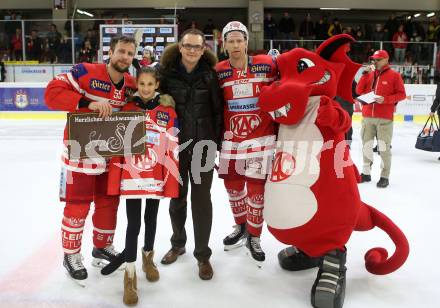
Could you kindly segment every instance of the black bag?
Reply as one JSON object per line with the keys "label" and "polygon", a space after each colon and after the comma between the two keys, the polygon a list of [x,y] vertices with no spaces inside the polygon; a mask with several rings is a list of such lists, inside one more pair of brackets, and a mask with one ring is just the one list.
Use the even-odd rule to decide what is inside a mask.
{"label": "black bag", "polygon": [[435,152],[440,152],[440,135],[439,126],[435,115],[429,117],[423,128],[419,134],[414,148],[426,151]]}

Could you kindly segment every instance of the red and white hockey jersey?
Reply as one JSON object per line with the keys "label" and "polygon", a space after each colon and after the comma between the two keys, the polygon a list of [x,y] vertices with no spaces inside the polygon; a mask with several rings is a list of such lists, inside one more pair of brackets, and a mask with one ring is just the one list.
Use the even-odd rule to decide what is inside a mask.
{"label": "red and white hockey jersey", "polygon": [[[177,117],[174,107],[174,102],[171,97],[163,95],[159,105],[159,95],[152,100],[158,102],[152,110],[145,110],[145,117],[146,133],[145,137],[146,147],[146,152],[142,155],[135,155],[123,158],[119,157],[112,158],[109,170],[109,182],[108,193],[111,195],[119,195],[124,198],[139,198],[143,197],[152,198],[161,198],[165,197],[174,198],[178,197],[179,193],[178,145],[177,130]],[[134,102],[130,102],[122,109],[125,111],[144,111]]]}
{"label": "red and white hockey jersey", "polygon": [[[275,143],[275,131],[274,124],[269,114],[262,112],[257,104],[259,95],[262,87],[269,85],[277,78],[276,64],[271,56],[263,55],[249,57],[247,71],[233,68],[228,59],[217,64],[216,69],[219,82],[222,89],[225,102],[224,117],[225,134],[220,155],[220,164],[219,173],[222,178],[241,176],[258,179],[265,179],[267,171],[267,165],[272,159]],[[241,169],[233,162],[236,160],[245,160]]]}
{"label": "red and white hockey jersey", "polygon": [[[79,108],[79,102],[82,98],[90,101],[109,102],[112,106],[114,111],[119,111],[126,103],[127,98],[135,93],[136,89],[135,79],[127,73],[124,74],[124,82],[120,89],[116,88],[112,82],[107,71],[106,64],[99,64],[81,63],[72,67],[69,73],[57,75],[48,85],[45,94],[45,103],[51,109],[72,112],[91,112],[87,107]],[[67,170],[90,174],[99,174],[106,171],[107,162],[104,158],[73,160],[68,159],[67,143],[68,136],[66,128],[64,134],[64,148],[62,156],[62,160]]]}

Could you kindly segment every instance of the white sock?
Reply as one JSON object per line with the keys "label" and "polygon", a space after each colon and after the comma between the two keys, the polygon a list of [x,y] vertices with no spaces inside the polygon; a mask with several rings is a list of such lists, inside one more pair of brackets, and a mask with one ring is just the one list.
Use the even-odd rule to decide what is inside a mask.
{"label": "white sock", "polygon": [[127,262],[126,265],[126,269],[125,269],[127,273],[130,278],[134,277],[134,274],[136,270],[135,266],[135,262]]}

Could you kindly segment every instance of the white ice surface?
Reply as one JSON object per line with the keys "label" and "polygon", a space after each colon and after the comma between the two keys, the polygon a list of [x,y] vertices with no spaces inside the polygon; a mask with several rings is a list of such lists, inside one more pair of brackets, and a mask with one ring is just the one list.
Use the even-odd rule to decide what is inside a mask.
{"label": "white ice surface", "polygon": [[[61,142],[64,123],[60,121],[13,121],[1,120],[0,125],[0,202],[2,211],[0,217],[0,307],[122,307],[123,270],[108,277],[102,277],[97,269],[91,266],[91,214],[86,224],[82,251],[89,274],[86,288],[81,288],[67,278],[62,263],[60,228],[63,206],[58,200],[58,190]],[[440,209],[439,192],[440,161],[436,160],[440,154],[414,150],[415,139],[420,126],[412,123],[395,123],[393,144],[393,162],[389,188],[380,190],[375,186],[379,176],[379,159],[376,154],[372,182],[360,185],[362,199],[388,215],[405,233],[410,243],[411,253],[405,265],[396,272],[386,276],[374,276],[365,270],[362,258],[368,249],[382,244],[391,254],[395,249],[387,235],[379,230],[353,234],[348,244],[347,270],[347,287],[344,307],[438,307],[438,279],[440,272],[436,259],[440,254],[439,230]],[[215,274],[211,281],[203,281],[198,278],[196,261],[192,255],[193,239],[191,215],[188,211],[187,231],[188,235],[187,252],[173,265],[163,266],[158,262],[170,246],[171,227],[168,212],[168,201],[161,201],[155,249],[161,277],[159,282],[151,283],[146,280],[141,270],[141,257],[137,262],[139,307],[290,307],[310,307],[310,290],[316,275],[316,269],[295,273],[281,270],[277,262],[277,252],[285,246],[278,242],[264,229],[262,237],[262,246],[266,253],[266,262],[261,270],[251,263],[243,248],[229,252],[223,252],[222,238],[232,230],[233,221],[223,183],[216,178],[212,190],[214,217],[210,245],[213,251],[212,262]],[[122,250],[126,227],[125,205],[121,202],[114,245]],[[361,167],[359,124],[355,124],[352,158]]]}

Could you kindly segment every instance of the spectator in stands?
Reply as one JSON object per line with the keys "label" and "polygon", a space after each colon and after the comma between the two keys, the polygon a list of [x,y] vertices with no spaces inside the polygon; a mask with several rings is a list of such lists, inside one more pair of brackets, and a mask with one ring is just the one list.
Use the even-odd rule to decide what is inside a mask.
{"label": "spectator in stands", "polygon": [[422,48],[423,48],[422,44],[419,43],[423,41],[423,40],[422,36],[416,31],[418,30],[413,30],[413,32],[409,41],[413,43],[409,46],[410,53],[412,54],[413,60],[415,64],[420,64],[420,62],[422,55]]}
{"label": "spectator in stands", "polygon": [[342,34],[342,26],[340,23],[338,18],[334,18],[332,23],[328,29],[328,31],[327,33],[329,37],[339,34]]}
{"label": "spectator in stands", "polygon": [[[69,34],[70,37],[71,35],[71,21],[70,19],[66,21],[64,25],[64,31]],[[79,33],[80,31],[80,25],[78,21],[74,21],[74,32]]]}
{"label": "spectator in stands", "polygon": [[197,21],[193,20],[191,20],[191,21],[188,25],[186,29],[199,29],[199,27]]}
{"label": "spectator in stands", "polygon": [[379,23],[377,24],[376,25],[375,30],[372,35],[372,40],[375,41],[386,41],[387,39],[386,33],[384,32],[383,25]]}
{"label": "spectator in stands", "polygon": [[10,48],[10,44],[9,39],[6,33],[2,31],[0,31],[0,61],[3,60],[9,60],[10,57],[9,52]]}
{"label": "spectator in stands", "polygon": [[27,42],[27,59],[30,60],[35,60],[39,61],[41,57],[43,50],[42,42],[41,38],[38,37],[38,31],[34,29],[34,30],[31,31],[31,35]]}
{"label": "spectator in stands", "polygon": [[395,16],[395,14],[391,14],[389,18],[385,24],[384,30],[388,35],[387,40],[392,40],[394,33],[396,33],[398,29],[400,23],[397,20]]}
{"label": "spectator in stands", "polygon": [[86,40],[85,39],[84,44],[79,53],[79,62],[84,62],[93,63],[96,54],[96,50],[92,47],[90,40]]}
{"label": "spectator in stands", "polygon": [[[311,19],[311,15],[308,13],[305,18],[301,23],[299,31],[299,35],[301,40],[313,40],[315,37],[315,32],[314,25]],[[303,46],[304,48],[309,49],[313,49],[313,43],[311,42],[306,42]]]}
{"label": "spectator in stands", "polygon": [[207,35],[213,35],[213,30],[217,28],[216,27],[214,24],[212,19],[210,18],[209,17],[208,22],[205,26],[203,30],[203,33]]}
{"label": "spectator in stands", "polygon": [[117,21],[114,14],[111,14],[110,17],[110,19],[106,19],[105,22],[105,24],[117,24]]}
{"label": "spectator in stands", "polygon": [[56,54],[52,51],[50,50],[49,46],[48,39],[44,39],[42,44],[43,50],[42,55],[40,59],[40,63],[53,63],[57,61],[57,59]]}
{"label": "spectator in stands", "polygon": [[[276,38],[277,30],[277,24],[275,20],[270,12],[267,12],[264,21],[264,36],[265,40],[273,40]],[[266,41],[264,45],[265,45],[264,49],[270,49],[270,42]]]}
{"label": "spectator in stands", "polygon": [[[393,39],[393,35],[396,33],[399,26],[399,23],[396,18],[394,14],[391,14],[384,27],[384,31],[386,34],[386,40],[388,41],[392,41]],[[393,52],[393,48],[392,43],[385,43],[383,46],[386,51],[390,54],[394,53]]]}
{"label": "spectator in stands", "polygon": [[84,34],[81,32],[74,32],[74,39],[75,55],[75,59],[78,59],[79,57],[79,53],[84,44]]}
{"label": "spectator in stands", "polygon": [[98,45],[98,40],[96,34],[96,32],[92,29],[88,29],[87,32],[86,36],[84,37],[84,41],[89,40],[91,45],[92,49],[97,50],[99,46]]}
{"label": "spectator in stands", "polygon": [[432,16],[428,25],[427,37],[427,41],[432,42],[437,42],[438,40],[437,34],[440,33],[440,25],[438,22],[437,18],[433,17]]}
{"label": "spectator in stands", "polygon": [[365,51],[364,53],[365,47],[365,43],[359,42],[364,40],[364,35],[360,26],[357,26],[355,31],[351,32],[353,33],[352,35],[356,41],[352,46],[352,48],[353,60],[357,62],[361,63],[365,62]]}
{"label": "spectator in stands", "polygon": [[15,61],[22,61],[23,59],[23,48],[22,33],[21,28],[17,28],[14,36],[12,36],[11,41],[10,40],[12,59]]}
{"label": "spectator in stands", "polygon": [[57,63],[72,63],[72,47],[71,40],[67,33],[65,33],[62,37],[60,43],[57,56]]}
{"label": "spectator in stands", "polygon": [[124,14],[122,18],[122,24],[133,24],[133,21],[129,20],[129,18],[127,14]]}
{"label": "spectator in stands", "polygon": [[[278,27],[281,37],[282,40],[290,40],[290,41],[294,39],[295,25],[294,20],[287,11],[283,13],[283,17],[280,20]],[[293,42],[282,42],[282,49],[290,49],[294,47],[294,46]]]}
{"label": "spectator in stands", "polygon": [[404,62],[405,58],[406,50],[408,43],[409,40],[407,35],[404,31],[404,25],[402,24],[398,27],[398,31],[394,34],[392,39],[393,43],[392,42],[394,49],[394,59],[397,64],[401,64]]}
{"label": "spectator in stands", "polygon": [[21,28],[21,22],[16,19],[17,17],[15,12],[11,12],[10,15],[10,19],[5,22],[5,27],[4,25],[5,32],[7,36],[7,41],[10,42],[15,34],[17,28]]}
{"label": "spectator in stands", "polygon": [[355,37],[355,33],[352,27],[350,26],[348,26],[344,28],[343,29],[342,33],[347,34],[353,37],[354,39]]}
{"label": "spectator in stands", "polygon": [[50,63],[53,63],[57,62],[58,55],[62,37],[60,33],[58,32],[57,27],[54,23],[50,25],[50,30],[47,35],[48,50],[49,54]]}
{"label": "spectator in stands", "polygon": [[315,32],[317,41],[318,40],[325,40],[329,37],[328,34],[329,25],[326,16],[321,16],[320,20],[317,23],[315,27]]}
{"label": "spectator in stands", "polygon": [[146,45],[143,50],[142,59],[139,63],[142,66],[140,67],[144,67],[152,65],[156,62],[156,58],[154,48],[153,46]]}
{"label": "spectator in stands", "polygon": [[4,82],[6,79],[6,71],[4,63],[0,58],[0,82]]}
{"label": "spectator in stands", "polygon": [[370,41],[372,36],[373,30],[372,24],[368,23],[366,24],[364,24],[364,39],[368,41]]}

